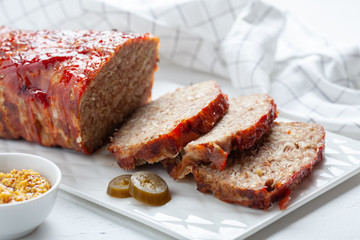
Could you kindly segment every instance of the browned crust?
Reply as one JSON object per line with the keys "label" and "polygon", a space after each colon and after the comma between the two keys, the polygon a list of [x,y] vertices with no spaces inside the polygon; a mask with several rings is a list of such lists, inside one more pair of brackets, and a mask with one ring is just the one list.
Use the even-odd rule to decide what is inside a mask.
{"label": "browned crust", "polygon": [[[48,146],[59,146],[72,149],[83,153],[90,154],[101,146],[88,147],[88,143],[81,142],[83,130],[79,124],[80,115],[79,106],[82,99],[83,93],[87,92],[88,87],[113,58],[124,46],[149,41],[154,41],[158,43],[159,39],[149,34],[140,35],[123,33],[112,31],[63,31],[51,30],[31,31],[13,30],[0,26],[0,138],[17,139],[22,139]],[[98,136],[107,140],[109,136]],[[156,62],[151,62],[156,70]],[[152,93],[146,93],[147,97]]]}
{"label": "browned crust", "polygon": [[277,115],[276,105],[271,97],[268,95],[266,101],[269,101],[269,107],[268,112],[259,118],[257,122],[249,128],[235,132],[230,139],[230,144],[219,144],[212,142],[200,144],[193,146],[189,149],[186,149],[185,153],[176,159],[167,159],[161,162],[171,177],[175,179],[181,179],[191,172],[192,172],[192,168],[202,162],[210,162],[212,167],[220,170],[221,171],[225,168],[227,157],[233,149],[237,149],[241,150],[250,148],[265,134],[270,131],[272,125]]}
{"label": "browned crust", "polygon": [[115,156],[120,167],[128,170],[136,168],[137,161],[150,163],[154,163],[164,159],[165,158],[176,155],[187,143],[210,131],[216,122],[225,114],[229,106],[227,94],[224,94],[220,91],[216,98],[211,102],[196,115],[189,119],[185,119],[172,130],[168,133],[160,136],[146,143],[136,152],[128,156],[124,156],[122,150],[113,146],[108,148]]}
{"label": "browned crust", "polygon": [[235,187],[225,181],[217,182],[207,174],[207,171],[201,168],[195,167],[193,173],[197,186],[197,190],[204,193],[211,193],[219,199],[225,202],[238,204],[252,208],[266,210],[273,206],[274,202],[280,201],[279,206],[281,210],[285,209],[287,207],[291,191],[297,187],[306,177],[310,175],[313,167],[315,165],[323,160],[323,153],[325,146],[324,142],[325,136],[325,131],[322,139],[323,143],[316,151],[316,157],[308,164],[291,176],[285,184],[278,183],[272,188],[269,186],[257,190],[248,188]]}

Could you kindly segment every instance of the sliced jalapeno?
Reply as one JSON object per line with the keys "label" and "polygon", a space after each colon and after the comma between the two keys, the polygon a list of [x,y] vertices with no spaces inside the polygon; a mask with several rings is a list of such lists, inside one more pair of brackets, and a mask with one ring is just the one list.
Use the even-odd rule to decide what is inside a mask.
{"label": "sliced jalapeno", "polygon": [[126,198],[131,196],[129,192],[129,188],[131,175],[129,174],[124,174],[126,175],[121,175],[114,178],[109,182],[107,190],[107,194],[114,197],[121,198]]}
{"label": "sliced jalapeno", "polygon": [[140,201],[148,204],[158,206],[163,205],[170,201],[171,197],[168,187],[167,183],[161,177],[154,173],[145,171],[140,171],[133,174],[130,181],[129,192],[131,196]]}

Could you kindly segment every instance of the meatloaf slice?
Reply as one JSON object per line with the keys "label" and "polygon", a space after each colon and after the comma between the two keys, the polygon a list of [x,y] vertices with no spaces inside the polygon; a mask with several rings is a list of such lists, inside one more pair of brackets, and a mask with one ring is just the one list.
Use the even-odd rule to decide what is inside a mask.
{"label": "meatloaf slice", "polygon": [[270,130],[273,122],[277,115],[276,106],[273,99],[269,96],[265,94],[254,94],[230,99],[229,111],[225,115],[214,127],[210,132],[187,144],[179,156],[173,159],[168,159],[161,162],[165,167],[169,174],[175,179],[180,179],[192,171],[193,166],[197,165],[201,162],[211,162],[211,167],[223,170],[225,166],[228,154],[235,148],[242,150],[250,147],[266,133]]}
{"label": "meatloaf slice", "polygon": [[222,117],[228,109],[228,99],[226,95],[222,93],[216,81],[206,81],[190,86],[179,88],[175,91],[164,95],[156,100],[138,109],[134,113],[117,132],[111,142],[108,148],[115,156],[119,165],[125,169],[134,169],[136,165],[141,165],[145,163],[154,163],[167,158],[175,157],[184,146],[189,142],[210,131],[218,119]]}
{"label": "meatloaf slice", "polygon": [[6,138],[17,139],[21,138],[48,146],[60,146],[89,154],[100,148],[128,114],[141,105],[145,104],[150,99],[154,72],[157,68],[159,39],[149,34],[142,35],[121,33],[114,31],[65,31],[51,30],[31,31],[13,30],[0,26],[0,138]]}
{"label": "meatloaf slice", "polygon": [[275,123],[271,131],[260,140],[251,148],[247,150],[233,152],[229,155],[225,169],[221,171],[212,168],[207,164],[203,164],[195,167],[193,172],[197,187],[200,192],[209,192],[222,201],[240,204],[248,207],[260,209],[268,209],[275,201],[282,200],[279,208],[284,208],[290,198],[290,191],[303,181],[303,179],[310,174],[312,169],[315,164],[322,160],[322,155],[325,144],[325,133],[323,128],[319,125],[294,122],[289,123]]}

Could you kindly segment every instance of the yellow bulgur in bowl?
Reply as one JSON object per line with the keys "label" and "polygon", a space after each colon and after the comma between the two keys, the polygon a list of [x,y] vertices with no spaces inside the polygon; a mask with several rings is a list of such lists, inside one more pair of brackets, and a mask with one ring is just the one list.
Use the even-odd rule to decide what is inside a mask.
{"label": "yellow bulgur in bowl", "polygon": [[14,202],[18,202],[34,198],[48,191],[51,187],[50,182],[46,178],[42,176],[37,172],[31,169],[27,170],[26,169],[18,170],[14,169],[8,173],[0,172],[0,204],[2,204]]}

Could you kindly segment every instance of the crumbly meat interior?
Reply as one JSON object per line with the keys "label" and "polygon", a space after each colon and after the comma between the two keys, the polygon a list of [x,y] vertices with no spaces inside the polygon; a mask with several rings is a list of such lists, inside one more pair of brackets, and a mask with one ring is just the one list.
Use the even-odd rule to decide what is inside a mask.
{"label": "crumbly meat interior", "polygon": [[122,150],[126,150],[128,147],[133,146],[140,145],[158,137],[167,134],[171,131],[183,121],[195,116],[221,93],[215,81],[211,81],[209,82],[203,82],[190,87],[180,88],[173,92],[166,94],[158,99],[153,101],[137,110],[118,131],[114,139],[113,145],[121,146]]}
{"label": "crumbly meat interior", "polygon": [[322,127],[316,124],[294,123],[281,123],[274,125],[270,133],[266,135],[255,146],[248,150],[235,152],[229,156],[225,170],[222,171],[214,170],[209,167],[204,165],[197,167],[198,173],[202,175],[206,182],[211,183],[212,187],[217,190],[221,189],[221,185],[227,185],[234,189],[242,189],[257,190],[266,188],[269,193],[274,189],[276,184],[285,184],[290,181],[292,176],[311,164],[317,159],[317,155],[320,148],[324,147],[324,131]]}
{"label": "crumbly meat interior", "polygon": [[255,94],[253,95],[244,96],[230,99],[229,104],[229,111],[224,116],[214,127],[210,132],[189,143],[184,150],[190,149],[190,148],[200,144],[211,143],[215,143],[221,146],[225,143],[231,142],[231,138],[238,132],[245,131],[243,130],[249,129],[253,126],[258,122],[260,118],[267,114],[274,107],[271,103],[272,99],[266,95]]}
{"label": "crumbly meat interior", "polygon": [[83,141],[85,148],[91,151],[104,144],[127,115],[131,113],[134,109],[146,103],[151,98],[151,90],[153,82],[153,73],[156,66],[157,58],[157,43],[154,39],[153,41],[136,42],[128,45],[124,45],[108,63],[103,68],[92,82],[83,95],[80,104],[80,120],[81,138],[76,141]]}
{"label": "crumbly meat interior", "polygon": [[211,131],[201,136],[197,139],[187,144],[181,153],[181,158],[171,159],[167,159],[161,162],[174,179],[180,179],[191,172],[194,165],[198,165],[201,162],[211,162],[212,166],[222,170],[225,166],[227,155],[235,148],[246,149],[255,144],[255,142],[271,129],[272,124],[277,115],[276,106],[272,98],[266,94],[254,94],[230,99],[229,104],[229,110],[222,118],[212,129]]}

